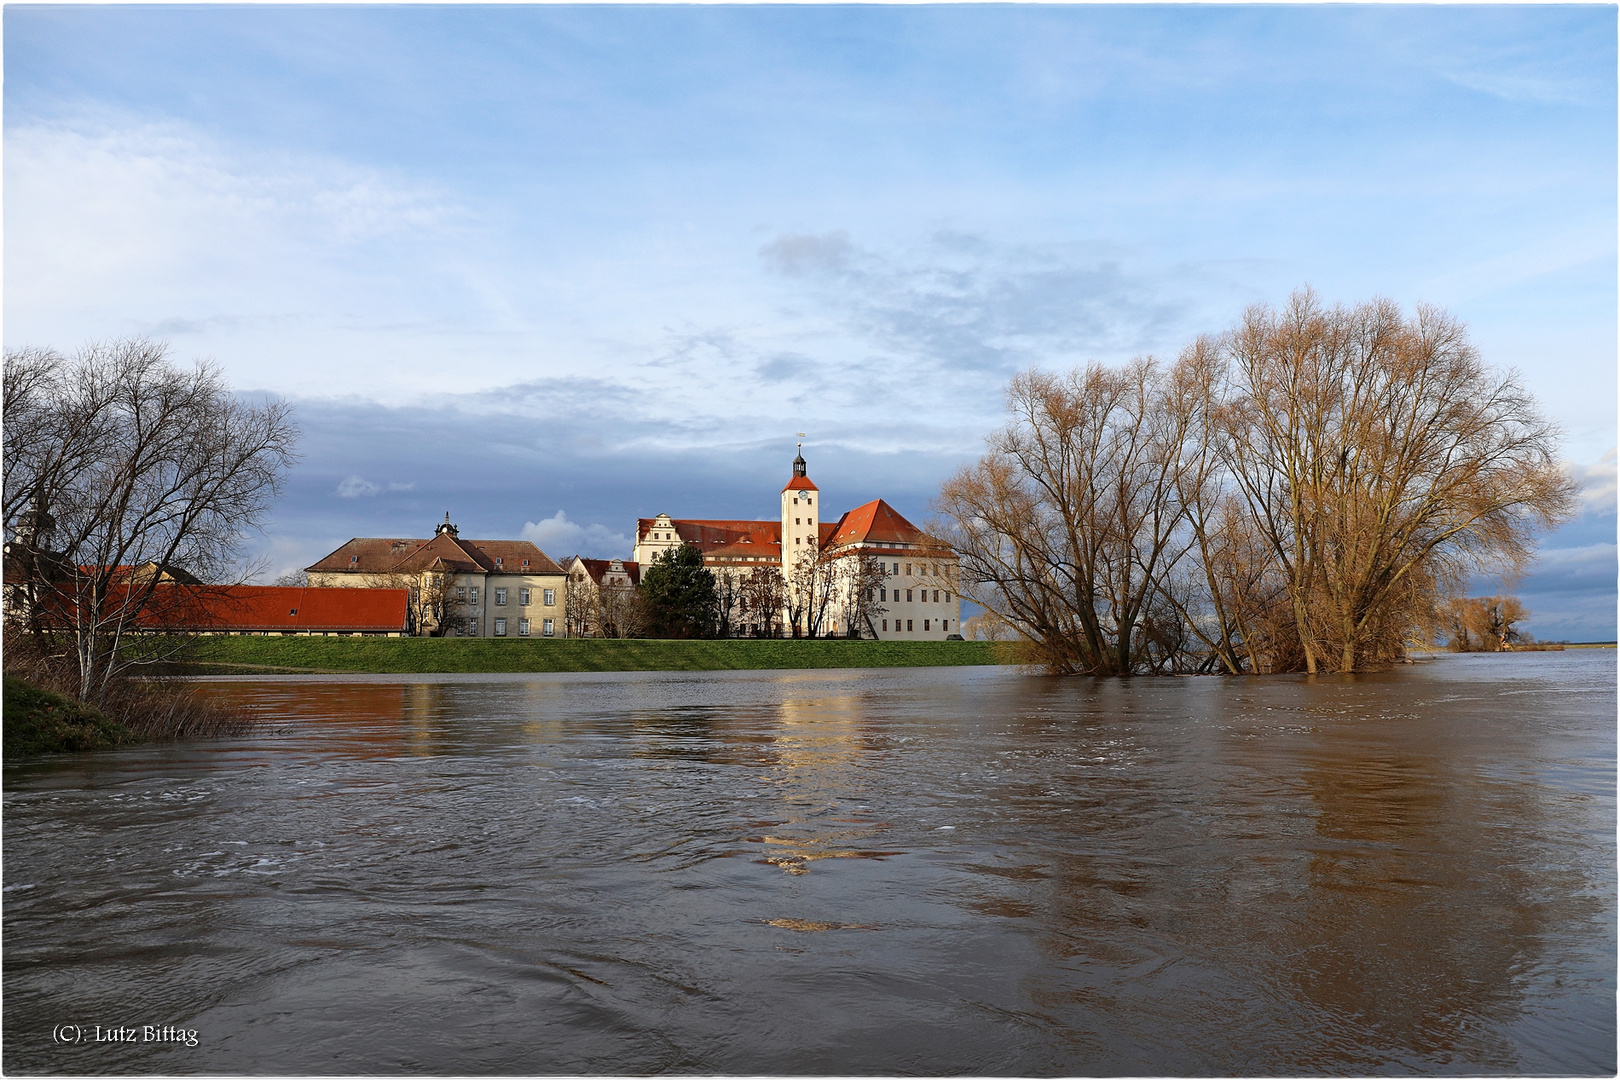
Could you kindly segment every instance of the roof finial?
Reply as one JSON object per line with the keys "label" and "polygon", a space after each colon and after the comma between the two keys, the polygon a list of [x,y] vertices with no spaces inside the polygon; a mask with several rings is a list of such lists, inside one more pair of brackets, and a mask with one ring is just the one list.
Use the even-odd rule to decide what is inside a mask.
{"label": "roof finial", "polygon": [[799,432],[797,437],[801,440],[798,444],[798,451],[793,463],[793,473],[794,477],[801,478],[806,477],[807,473],[806,468],[806,463],[802,455],[802,439],[805,438],[805,433]]}

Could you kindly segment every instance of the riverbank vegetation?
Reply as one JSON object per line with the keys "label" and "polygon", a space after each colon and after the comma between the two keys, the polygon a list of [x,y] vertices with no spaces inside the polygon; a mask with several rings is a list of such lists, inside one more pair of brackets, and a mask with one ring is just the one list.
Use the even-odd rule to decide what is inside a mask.
{"label": "riverbank vegetation", "polygon": [[986,665],[1019,661],[1006,645],[989,642],[751,639],[536,639],[222,636],[198,641],[181,670],[194,673],[357,672],[396,674],[419,673],[528,673],[599,671],[689,671]]}
{"label": "riverbank vegetation", "polygon": [[12,675],[5,675],[3,686],[3,752],[7,758],[53,752],[104,749],[135,740],[128,728],[109,720],[100,710],[66,696],[42,689]]}
{"label": "riverbank vegetation", "polygon": [[1066,374],[1026,371],[1008,386],[1009,423],[989,439],[987,454],[946,482],[936,504],[942,519],[934,530],[959,551],[966,595],[1038,654],[1048,670],[1064,673],[1360,671],[1382,667],[1403,656],[1409,643],[1434,642],[1445,604],[1481,572],[1511,579],[1529,563],[1536,534],[1567,519],[1577,492],[1556,461],[1558,433],[1515,377],[1485,368],[1460,322],[1421,305],[1410,317],[1387,300],[1328,309],[1307,289],[1279,310],[1257,305],[1225,334],[1197,339],[1169,367],[1145,358],[1118,370],[1095,365]]}
{"label": "riverbank vegetation", "polygon": [[231,392],[216,365],[176,365],[162,343],[138,339],[88,345],[69,358],[52,349],[7,350],[4,367],[3,437],[6,621],[5,671],[39,689],[64,695],[141,738],[184,737],[235,730],[239,722],[173,684],[154,683],[139,676],[164,660],[159,644],[182,648],[184,638],[150,635],[184,616],[171,608],[251,575],[242,557],[246,534],[262,525],[291,463],[298,431],[284,402],[243,400]]}

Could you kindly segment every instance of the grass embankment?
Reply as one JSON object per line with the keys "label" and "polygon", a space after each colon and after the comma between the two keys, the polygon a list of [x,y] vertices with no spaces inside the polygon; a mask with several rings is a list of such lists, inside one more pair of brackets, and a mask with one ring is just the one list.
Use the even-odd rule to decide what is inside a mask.
{"label": "grass embankment", "polygon": [[808,640],[645,640],[328,637],[251,637],[204,638],[188,652],[194,672],[344,672],[394,674],[423,673],[526,673],[612,671],[689,671],[986,665],[1004,662],[993,643],[971,642]]}
{"label": "grass embankment", "polygon": [[42,689],[14,676],[6,675],[3,684],[3,753],[8,757],[57,752],[102,749],[140,740],[130,729],[111,720],[97,709],[56,693]]}

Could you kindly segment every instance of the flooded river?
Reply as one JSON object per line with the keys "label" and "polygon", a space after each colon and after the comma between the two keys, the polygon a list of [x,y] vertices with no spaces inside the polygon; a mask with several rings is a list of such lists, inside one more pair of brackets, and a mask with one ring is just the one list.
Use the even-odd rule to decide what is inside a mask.
{"label": "flooded river", "polygon": [[1194,1074],[1615,1073],[1615,652],[1452,657],[1363,678],[1054,680],[1001,669],[318,679],[209,682],[207,692],[247,701],[279,726],[255,738],[51,759],[4,766],[4,1066],[8,1073],[335,1073]]}

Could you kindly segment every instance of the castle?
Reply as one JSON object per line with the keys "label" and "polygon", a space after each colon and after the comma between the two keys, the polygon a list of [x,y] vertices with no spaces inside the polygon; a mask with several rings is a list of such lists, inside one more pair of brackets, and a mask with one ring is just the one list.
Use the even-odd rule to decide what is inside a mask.
{"label": "castle", "polygon": [[[792,475],[781,491],[779,520],[676,519],[667,514],[638,519],[632,560],[643,572],[655,557],[684,543],[699,548],[722,593],[722,604],[737,603],[740,626],[758,633],[782,632],[794,636],[854,636],[892,640],[942,640],[960,633],[960,599],[957,555],[948,546],[922,532],[880,498],[827,520],[817,485],[808,478],[802,447],[792,463]],[[770,577],[779,582],[780,611],[771,611]]]}

